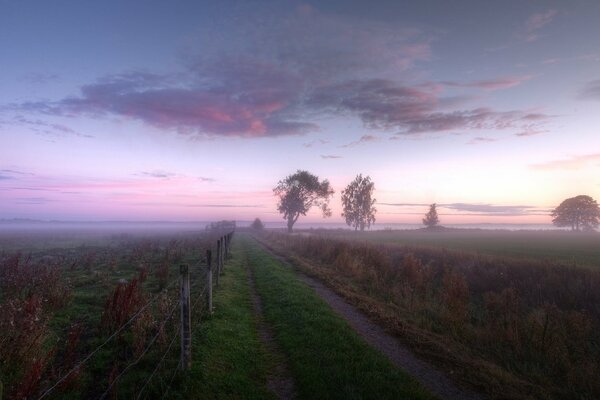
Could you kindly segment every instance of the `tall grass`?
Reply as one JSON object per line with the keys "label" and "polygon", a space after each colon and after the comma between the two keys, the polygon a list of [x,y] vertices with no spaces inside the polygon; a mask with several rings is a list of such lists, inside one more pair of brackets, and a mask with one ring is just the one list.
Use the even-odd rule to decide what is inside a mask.
{"label": "tall grass", "polygon": [[[292,236],[270,232],[267,239],[278,247],[310,260],[329,276],[337,275],[346,281],[343,291],[352,290],[376,300],[381,304],[393,306],[395,325],[410,324],[458,344],[472,356],[501,367],[505,372],[539,387],[539,393],[557,398],[600,399],[600,316],[600,272],[552,263],[479,256],[442,250],[407,247],[393,244],[383,245],[327,238],[322,236]],[[524,399],[530,395],[522,393]]]}

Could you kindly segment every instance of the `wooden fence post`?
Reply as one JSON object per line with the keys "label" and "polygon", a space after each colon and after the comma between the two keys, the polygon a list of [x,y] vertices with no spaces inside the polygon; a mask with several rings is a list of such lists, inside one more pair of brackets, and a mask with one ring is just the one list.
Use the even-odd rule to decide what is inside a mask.
{"label": "wooden fence post", "polygon": [[181,319],[181,368],[184,370],[191,368],[191,326],[190,303],[190,285],[189,268],[187,264],[182,264],[180,267],[180,297]]}
{"label": "wooden fence post", "polygon": [[221,253],[219,253],[219,256],[221,260],[221,265],[225,266],[225,249],[227,246],[227,241],[225,241],[225,237],[224,235],[221,239],[222,243],[223,241],[223,246],[221,246]]}
{"label": "wooden fence post", "polygon": [[209,314],[213,314],[213,310],[212,287],[212,254],[211,250],[207,250],[206,255],[208,265],[207,278],[207,302]]}
{"label": "wooden fence post", "polygon": [[[219,286],[219,279],[221,272],[221,264],[220,260],[218,260],[216,268],[217,269],[216,274],[216,285]],[[222,246],[222,240],[221,238],[217,240],[217,254],[220,254]]]}

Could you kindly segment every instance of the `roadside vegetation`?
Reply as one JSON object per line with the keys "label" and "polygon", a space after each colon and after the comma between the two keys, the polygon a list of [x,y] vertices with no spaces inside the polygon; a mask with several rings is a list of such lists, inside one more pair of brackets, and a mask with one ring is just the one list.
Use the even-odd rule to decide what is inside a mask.
{"label": "roadside vegetation", "polygon": [[[182,262],[198,267],[192,269],[192,293],[200,292],[204,285],[204,269],[197,266],[208,241],[207,235],[125,236],[84,236],[63,232],[54,240],[53,234],[11,237],[3,233],[2,243],[7,242],[9,250],[0,253],[0,380],[3,386],[3,398],[37,398],[48,390],[46,398],[130,397],[140,392],[146,380],[175,337],[178,318],[177,267]],[[166,357],[155,373],[156,378],[171,372],[178,361],[178,352],[172,357]],[[160,394],[164,388],[153,381],[144,387],[141,398]],[[90,353],[96,350],[92,358],[79,364]],[[128,365],[127,374],[119,375]]]}
{"label": "roadside vegetation", "polygon": [[600,385],[597,377],[600,373],[600,271],[552,263],[482,256],[440,249],[411,247],[336,239],[323,235],[290,235],[270,233],[263,237],[282,254],[294,255],[297,264],[305,271],[322,279],[350,301],[404,339],[418,352],[453,371],[455,376],[497,398],[538,398],[591,399],[600,397]]}

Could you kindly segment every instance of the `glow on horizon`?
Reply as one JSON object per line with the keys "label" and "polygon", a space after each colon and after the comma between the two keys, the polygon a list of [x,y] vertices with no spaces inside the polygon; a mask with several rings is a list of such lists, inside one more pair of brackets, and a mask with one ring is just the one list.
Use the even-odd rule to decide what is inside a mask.
{"label": "glow on horizon", "polygon": [[[0,16],[0,45],[5,51],[0,83],[0,219],[23,218],[50,220],[147,220],[190,221],[222,219],[280,221],[272,191],[278,180],[300,168],[330,180],[336,192],[331,202],[333,217],[324,221],[315,209],[299,222],[341,222],[340,192],[357,174],[370,175],[375,183],[379,223],[419,223],[429,204],[438,203],[442,223],[550,223],[549,211],[566,198],[585,193],[600,201],[600,74],[600,55],[597,44],[600,3],[568,8],[549,7],[521,2],[450,7],[441,0],[438,8],[389,1],[372,8],[352,1],[326,6],[314,1],[267,2],[252,5],[236,1],[201,7],[193,2],[147,4],[142,8],[108,1],[100,8],[73,3],[70,7],[6,2]],[[494,22],[484,19],[494,7]],[[19,24],[26,15],[31,24]],[[68,22],[82,21],[76,28]]]}

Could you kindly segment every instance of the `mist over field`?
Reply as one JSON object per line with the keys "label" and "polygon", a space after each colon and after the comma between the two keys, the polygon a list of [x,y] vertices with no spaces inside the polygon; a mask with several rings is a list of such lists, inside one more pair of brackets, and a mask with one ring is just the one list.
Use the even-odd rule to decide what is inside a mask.
{"label": "mist over field", "polygon": [[0,367],[0,399],[230,398],[243,399],[600,399],[600,99],[600,2],[589,0],[504,1],[500,2],[426,0],[417,2],[340,0],[106,1],[94,3],[69,0],[42,2],[0,0]]}

